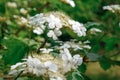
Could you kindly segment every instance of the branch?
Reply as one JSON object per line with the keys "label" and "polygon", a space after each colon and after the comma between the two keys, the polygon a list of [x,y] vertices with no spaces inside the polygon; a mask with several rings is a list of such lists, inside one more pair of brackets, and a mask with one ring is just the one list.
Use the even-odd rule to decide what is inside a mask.
{"label": "branch", "polygon": [[15,78],[14,80],[16,80],[20,77],[23,72],[22,70]]}
{"label": "branch", "polygon": [[26,26],[21,26],[21,28],[16,31],[15,33],[16,37],[25,27]]}

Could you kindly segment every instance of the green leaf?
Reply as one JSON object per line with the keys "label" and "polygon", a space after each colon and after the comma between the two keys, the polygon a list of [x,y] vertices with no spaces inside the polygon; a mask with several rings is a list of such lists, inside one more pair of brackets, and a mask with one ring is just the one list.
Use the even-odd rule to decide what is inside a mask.
{"label": "green leaf", "polygon": [[26,44],[21,41],[17,39],[12,39],[14,38],[10,39],[12,38],[4,40],[2,42],[3,46],[4,44],[7,48],[6,52],[5,50],[3,55],[3,59],[5,63],[6,64],[14,64],[18,62],[24,57],[27,52],[28,52],[29,48]]}
{"label": "green leaf", "polygon": [[80,72],[85,73],[87,68],[86,67],[86,66],[83,62],[82,65],[79,66],[78,69]]}
{"label": "green leaf", "polygon": [[100,56],[99,62],[100,66],[105,70],[109,69],[111,66],[110,59],[106,58],[108,57],[103,56],[101,58]]}
{"label": "green leaf", "polygon": [[106,37],[102,40],[106,43],[105,49],[108,51],[110,51],[114,49],[115,47],[116,42],[117,38],[111,37]]}
{"label": "green leaf", "polygon": [[83,78],[81,74],[79,73],[81,72],[76,71],[78,72],[73,72],[72,75],[73,79],[72,77],[72,80],[83,80]]}
{"label": "green leaf", "polygon": [[69,73],[66,78],[68,79],[66,80],[84,80],[82,75],[81,75],[79,71],[74,71],[76,72]]}
{"label": "green leaf", "polygon": [[85,74],[81,73],[82,77],[83,75],[84,80],[92,80]]}
{"label": "green leaf", "polygon": [[79,39],[79,38],[76,33],[75,33],[69,28],[65,28],[66,31],[72,38]]}

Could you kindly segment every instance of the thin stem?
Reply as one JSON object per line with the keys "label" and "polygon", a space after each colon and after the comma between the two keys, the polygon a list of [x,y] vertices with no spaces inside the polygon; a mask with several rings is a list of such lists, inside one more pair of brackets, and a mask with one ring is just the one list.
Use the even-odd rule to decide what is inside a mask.
{"label": "thin stem", "polygon": [[116,56],[120,54],[120,51],[118,51],[118,52],[110,56],[111,57],[112,57]]}
{"label": "thin stem", "polygon": [[22,70],[15,78],[14,80],[16,80],[20,77],[23,72]]}
{"label": "thin stem", "polygon": [[25,27],[26,26],[23,26],[15,32],[16,37]]}
{"label": "thin stem", "polygon": [[37,50],[37,53],[39,53],[40,48],[44,48],[45,45],[48,40],[49,39],[45,39],[45,40],[40,46]]}

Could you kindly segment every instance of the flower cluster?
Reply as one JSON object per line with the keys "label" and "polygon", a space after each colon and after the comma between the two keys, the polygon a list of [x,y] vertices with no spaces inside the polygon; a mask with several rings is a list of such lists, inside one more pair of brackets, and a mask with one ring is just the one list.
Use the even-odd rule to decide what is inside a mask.
{"label": "flower cluster", "polygon": [[64,75],[69,72],[73,70],[78,68],[78,65],[79,67],[82,63],[82,57],[78,54],[77,54],[73,56],[71,54],[68,48],[64,48],[60,50],[60,52],[59,56],[55,57],[52,54],[48,53],[43,53],[40,55],[33,55],[33,57],[30,56],[27,58],[23,60],[25,61],[21,62],[20,62],[12,66],[11,65],[11,70],[9,74],[12,75],[16,75],[20,73],[22,70],[23,72],[23,74],[33,74],[37,76],[49,77],[50,79],[51,80],[66,80],[65,76]]}
{"label": "flower cluster", "polygon": [[49,13],[41,13],[36,15],[32,17],[28,20],[30,27],[31,25],[34,29],[33,32],[39,35],[43,34],[46,28],[47,28],[48,32],[47,30],[47,36],[54,39],[55,40],[57,40],[59,36],[63,35],[62,34],[62,33],[61,29],[65,27],[70,28],[72,31],[73,29],[73,32],[77,34],[79,37],[87,35],[86,34],[86,29],[83,24],[73,20],[66,16],[62,13],[58,12],[51,12]]}
{"label": "flower cluster", "polygon": [[[58,40],[59,39],[58,37],[62,35],[62,31],[67,29],[71,31],[77,35],[78,37],[85,36],[86,36],[86,29],[83,24],[78,22],[71,19],[67,16],[60,12],[51,12],[47,13],[41,13],[29,18],[28,20],[22,17],[15,16],[13,16],[19,20],[23,20],[18,24],[23,25],[27,25],[34,30],[33,31],[33,32],[39,35],[41,35],[43,34],[47,36],[47,38],[51,38],[56,41],[53,41],[59,45],[50,46],[52,45],[47,46],[47,42],[49,44],[50,43],[46,41],[46,37],[44,40],[45,41],[45,46],[39,49],[41,54],[33,54],[28,56],[28,58],[23,59],[23,62],[20,62],[12,66],[11,67],[10,75],[17,75],[22,72],[23,75],[31,75],[42,76],[45,78],[49,78],[51,80],[66,80],[66,79],[65,75],[69,72],[76,70],[82,63],[83,61],[82,57],[78,54],[72,55],[73,52],[77,50],[90,49],[92,48],[88,45],[89,43],[89,41],[79,41],[75,39],[71,39],[73,40],[63,42]],[[22,10],[23,12],[24,14],[24,10]]]}
{"label": "flower cluster", "polygon": [[109,6],[104,6],[103,9],[106,10],[112,11],[113,13],[118,12],[120,12],[120,5],[107,5]]}
{"label": "flower cluster", "polygon": [[87,44],[91,43],[88,41],[81,42],[81,41],[76,42],[76,40],[70,40],[72,41],[67,41],[63,43],[60,44],[62,45],[57,48],[63,49],[64,48],[73,49],[73,51],[87,49],[91,49],[91,46]]}

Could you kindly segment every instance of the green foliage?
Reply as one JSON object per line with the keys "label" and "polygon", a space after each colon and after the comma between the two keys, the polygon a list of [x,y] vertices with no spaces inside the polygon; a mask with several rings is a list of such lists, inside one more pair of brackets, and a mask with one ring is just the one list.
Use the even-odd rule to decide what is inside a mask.
{"label": "green foliage", "polygon": [[103,56],[99,59],[100,66],[105,70],[109,69],[111,67],[111,63],[109,59],[107,57]]}
{"label": "green foliage", "polygon": [[78,69],[80,72],[85,73],[87,69],[86,66],[86,64],[85,63],[81,63],[83,64],[79,66]]}
{"label": "green foliage", "polygon": [[6,48],[6,49],[3,53],[3,59],[6,65],[7,64],[14,64],[20,61],[21,61],[21,60],[28,52],[29,48],[26,44],[21,41],[17,39],[11,38],[7,39],[3,39],[2,42],[2,46],[3,44]]}

